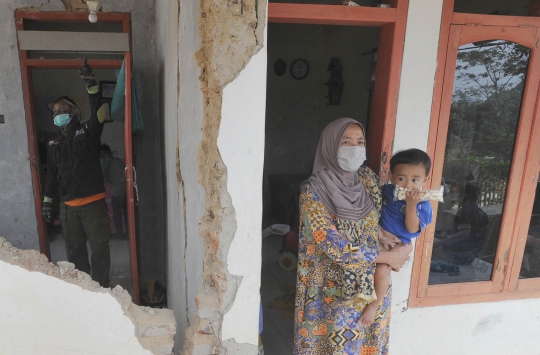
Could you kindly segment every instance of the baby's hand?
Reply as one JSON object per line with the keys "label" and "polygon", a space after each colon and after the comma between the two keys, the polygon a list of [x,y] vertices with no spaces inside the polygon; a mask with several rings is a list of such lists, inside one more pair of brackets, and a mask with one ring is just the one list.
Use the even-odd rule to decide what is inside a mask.
{"label": "baby's hand", "polygon": [[409,190],[407,191],[406,192],[406,204],[409,205],[415,206],[421,201],[420,192],[421,191]]}

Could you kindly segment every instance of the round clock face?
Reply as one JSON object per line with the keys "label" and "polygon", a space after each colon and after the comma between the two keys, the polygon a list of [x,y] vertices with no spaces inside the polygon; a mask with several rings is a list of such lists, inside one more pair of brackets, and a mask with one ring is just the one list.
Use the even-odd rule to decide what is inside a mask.
{"label": "round clock face", "polygon": [[297,59],[291,64],[291,68],[290,70],[292,77],[298,80],[304,79],[309,73],[309,65],[306,60],[302,59]]}

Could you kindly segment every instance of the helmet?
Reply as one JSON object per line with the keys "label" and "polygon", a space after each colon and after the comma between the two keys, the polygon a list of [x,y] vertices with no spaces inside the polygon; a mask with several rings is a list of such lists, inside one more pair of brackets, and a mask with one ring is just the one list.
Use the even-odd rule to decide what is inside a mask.
{"label": "helmet", "polygon": [[73,107],[74,111],[73,113],[79,115],[80,115],[80,109],[76,103],[70,98],[67,96],[62,96],[57,99],[51,102],[49,102],[47,106],[51,110],[51,114],[53,113],[53,109],[54,105],[55,104],[61,101],[63,101],[67,103],[71,106]]}

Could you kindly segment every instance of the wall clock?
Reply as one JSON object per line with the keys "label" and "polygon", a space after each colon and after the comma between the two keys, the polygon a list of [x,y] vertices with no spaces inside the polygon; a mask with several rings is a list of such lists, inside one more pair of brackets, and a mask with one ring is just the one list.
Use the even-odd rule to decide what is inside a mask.
{"label": "wall clock", "polygon": [[296,79],[299,80],[306,78],[309,73],[310,68],[308,63],[306,60],[302,59],[296,59],[291,65],[290,70],[291,76]]}

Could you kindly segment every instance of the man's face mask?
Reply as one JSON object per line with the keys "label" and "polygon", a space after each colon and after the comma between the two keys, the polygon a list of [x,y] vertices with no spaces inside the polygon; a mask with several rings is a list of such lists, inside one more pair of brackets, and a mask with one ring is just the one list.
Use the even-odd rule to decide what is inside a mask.
{"label": "man's face mask", "polygon": [[71,120],[71,115],[68,113],[63,113],[65,114],[60,114],[55,116],[54,119],[54,123],[56,126],[63,127],[67,125]]}
{"label": "man's face mask", "polygon": [[53,110],[54,123],[56,126],[63,127],[67,125],[71,120],[72,117],[71,112],[72,114],[72,109],[70,105],[66,103],[62,102],[58,103],[60,104],[56,104]]}

